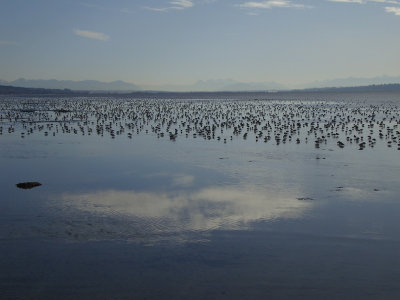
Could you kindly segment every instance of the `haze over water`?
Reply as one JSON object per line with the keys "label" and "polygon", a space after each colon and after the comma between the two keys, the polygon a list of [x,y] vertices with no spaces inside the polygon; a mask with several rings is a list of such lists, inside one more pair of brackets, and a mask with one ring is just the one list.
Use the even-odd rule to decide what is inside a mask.
{"label": "haze over water", "polygon": [[[171,94],[167,97],[136,98],[132,96],[0,96],[0,162],[2,166],[0,230],[1,276],[0,295],[5,298],[83,298],[238,298],[345,298],[394,299],[399,296],[399,185],[400,166],[399,153],[400,93],[352,94],[327,93]],[[16,183],[37,181],[43,185],[30,189],[18,189]]]}

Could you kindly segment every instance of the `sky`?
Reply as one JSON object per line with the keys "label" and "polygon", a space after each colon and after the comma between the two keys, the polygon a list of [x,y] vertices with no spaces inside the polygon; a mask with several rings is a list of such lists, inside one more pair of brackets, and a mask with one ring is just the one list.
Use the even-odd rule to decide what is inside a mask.
{"label": "sky", "polygon": [[199,80],[220,79],[231,79],[243,82],[276,82],[289,86],[297,86],[308,82],[351,77],[400,76],[400,0],[287,0],[261,1],[231,0],[86,0],[81,1],[63,0],[0,0],[0,79],[10,81],[23,77],[29,79],[83,80],[90,79],[104,81],[122,80],[140,85],[191,84]]}

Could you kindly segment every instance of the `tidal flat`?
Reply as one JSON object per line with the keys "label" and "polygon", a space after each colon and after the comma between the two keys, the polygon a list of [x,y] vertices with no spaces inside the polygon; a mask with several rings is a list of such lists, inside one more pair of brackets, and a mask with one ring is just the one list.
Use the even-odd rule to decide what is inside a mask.
{"label": "tidal flat", "polygon": [[[0,162],[1,166],[0,229],[0,298],[199,299],[316,299],[398,299],[400,295],[400,201],[400,93],[222,93],[149,95],[145,98],[128,95],[45,96],[0,96]],[[41,183],[30,189],[17,188],[18,183]]]}

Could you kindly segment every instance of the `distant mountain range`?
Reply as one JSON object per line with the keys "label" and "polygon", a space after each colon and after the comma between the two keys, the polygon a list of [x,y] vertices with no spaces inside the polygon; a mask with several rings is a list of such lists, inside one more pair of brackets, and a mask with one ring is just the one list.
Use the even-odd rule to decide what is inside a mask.
{"label": "distant mountain range", "polygon": [[48,80],[34,79],[31,80],[22,78],[9,82],[0,80],[0,85],[29,88],[56,89],[62,90],[67,89],[75,91],[106,92],[123,92],[146,91],[192,92],[208,92],[227,91],[231,92],[246,91],[277,91],[290,90],[294,88],[298,89],[311,89],[333,87],[337,88],[390,84],[395,84],[400,83],[400,76],[396,77],[386,76],[381,76],[372,78],[359,78],[353,77],[311,82],[313,83],[299,85],[295,87],[290,87],[274,82],[241,82],[231,79],[222,79],[200,80],[193,84],[183,85],[144,85],[140,86],[135,84],[122,81],[104,82],[93,80],[76,81],[68,80],[58,80],[52,79]]}
{"label": "distant mountain range", "polygon": [[329,80],[317,81],[312,82],[298,88],[315,88],[338,87],[348,87],[367,86],[372,85],[393,84],[400,83],[400,76],[380,76],[376,77],[369,78],[355,77],[341,78]]}
{"label": "distant mountain range", "polygon": [[373,84],[375,85],[362,86],[340,87],[330,87],[318,88],[298,89],[294,90],[282,91],[281,92],[295,93],[299,92],[301,93],[316,92],[322,92],[329,93],[331,92],[340,93],[367,92],[400,92],[400,84],[381,84],[377,85]]}
{"label": "distant mountain range", "polygon": [[[304,89],[290,90],[272,91],[237,91],[203,92],[185,92],[139,91],[130,92],[130,91],[123,92],[119,91],[115,92],[110,91],[94,92],[99,95],[121,94],[138,96],[139,97],[153,97],[157,94],[157,97],[171,97],[172,94],[175,97],[195,97],[208,94],[226,95],[227,96],[235,94],[251,94],[258,95],[261,93],[264,95],[268,93],[272,93],[276,94],[283,93],[349,93],[359,92],[361,93],[380,92],[400,92],[400,84],[385,84],[381,85],[358,86],[354,87],[333,87]],[[93,95],[93,92],[87,91],[76,91],[68,89],[53,89],[33,88],[29,88],[0,85],[0,94],[3,95],[76,95]]]}
{"label": "distant mountain range", "polygon": [[207,91],[211,92],[218,91],[254,91],[277,90],[285,89],[285,86],[274,82],[248,83],[239,82],[231,79],[200,80],[193,84],[189,85],[179,85],[139,86],[135,84],[122,81],[104,82],[93,80],[76,81],[66,80],[54,80],[56,79],[46,80],[36,79],[30,80],[22,78],[8,82],[0,79],[0,84],[10,86],[30,88],[61,89],[68,89],[78,91],[119,91],[123,92],[130,91],[151,90],[156,91],[175,91],[179,92],[184,91],[194,92],[201,91]]}
{"label": "distant mountain range", "polygon": [[210,92],[223,91],[271,91],[282,90],[286,88],[284,85],[274,82],[250,82],[246,83],[237,81],[232,79],[211,79],[209,80],[199,80],[193,84],[185,85],[172,85],[150,86],[143,86],[144,90],[172,91],[184,91],[191,92],[206,91]]}
{"label": "distant mountain range", "polygon": [[[84,92],[74,92],[72,90],[64,89],[54,89],[32,88],[28,88],[11,86],[5,85],[1,85],[2,83],[0,82],[0,94],[3,95],[51,95],[58,94],[56,95],[71,94],[76,94],[80,95],[84,93]],[[87,95],[88,93],[89,92],[85,92]]]}
{"label": "distant mountain range", "polygon": [[8,82],[0,80],[0,84],[5,85],[18,87],[33,88],[56,89],[68,89],[78,91],[136,91],[141,89],[140,87],[134,84],[122,81],[104,82],[93,80],[76,81],[66,80],[57,80],[53,79],[49,80],[43,80],[39,79],[29,80],[21,78],[14,81]]}

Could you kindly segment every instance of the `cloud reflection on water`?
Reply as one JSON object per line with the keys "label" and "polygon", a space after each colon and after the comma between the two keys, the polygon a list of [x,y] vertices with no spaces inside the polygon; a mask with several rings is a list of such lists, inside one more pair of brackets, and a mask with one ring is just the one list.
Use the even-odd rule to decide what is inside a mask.
{"label": "cloud reflection on water", "polygon": [[136,227],[148,226],[147,230],[161,232],[204,231],[219,229],[230,230],[248,229],[252,222],[260,220],[272,220],[280,218],[298,218],[311,206],[310,202],[297,200],[295,195],[288,192],[276,192],[251,186],[233,187],[212,187],[190,192],[144,192],[109,190],[78,194],[65,194],[61,196],[63,203],[81,211],[107,216],[126,218],[135,221]]}

